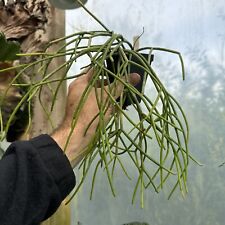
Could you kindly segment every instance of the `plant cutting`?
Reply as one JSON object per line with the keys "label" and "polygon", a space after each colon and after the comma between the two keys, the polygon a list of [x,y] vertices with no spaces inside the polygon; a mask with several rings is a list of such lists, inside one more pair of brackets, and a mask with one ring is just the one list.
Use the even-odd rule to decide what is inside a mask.
{"label": "plant cutting", "polygon": [[[190,159],[194,160],[191,156],[188,149],[189,130],[187,120],[182,108],[175,98],[169,93],[150,64],[154,51],[164,51],[178,55],[181,64],[183,79],[185,78],[183,61],[179,52],[162,48],[146,47],[138,49],[134,49],[133,45],[122,36],[111,31],[78,0],[77,3],[105,29],[98,31],[86,31],[77,33],[51,41],[43,52],[17,54],[18,57],[33,57],[35,61],[2,70],[2,72],[17,68],[17,73],[10,85],[27,89],[12,113],[2,127],[2,139],[7,134],[16,114],[26,102],[28,106],[28,117],[32,118],[31,106],[33,98],[37,93],[40,97],[44,86],[50,88],[50,83],[57,83],[58,87],[52,94],[53,98],[50,111],[42,104],[48,118],[54,128],[54,123],[51,119],[51,112],[57,98],[58,91],[63,81],[73,79],[83,74],[70,75],[70,67],[84,56],[88,62],[83,69],[94,68],[94,74],[88,86],[85,90],[78,106],[74,111],[71,129],[64,151],[66,150],[83,104],[86,100],[91,89],[99,87],[104,91],[104,85],[111,86],[107,92],[109,98],[106,104],[101,104],[101,93],[98,97],[99,114],[95,116],[99,118],[99,122],[94,139],[86,148],[86,155],[79,166],[82,175],[73,196],[77,193],[89,173],[92,175],[92,183],[90,197],[93,197],[95,180],[99,170],[104,169],[113,195],[116,195],[113,179],[115,175],[115,168],[120,168],[128,179],[132,179],[129,174],[124,163],[128,158],[138,173],[131,201],[135,201],[137,190],[140,189],[141,206],[143,207],[145,189],[152,187],[158,193],[162,189],[166,181],[172,178],[173,184],[169,196],[169,198],[178,186],[182,194],[187,193],[187,169]],[[128,74],[134,70],[140,73],[142,78],[140,87],[133,87],[127,80]],[[37,68],[37,72],[42,78],[35,82],[31,79],[27,82],[16,82],[26,74],[30,74],[33,67]],[[49,73],[49,65],[56,58],[65,56],[69,59]],[[115,111],[106,127],[104,120],[104,114],[110,104],[114,105]],[[124,91],[119,98],[115,99],[113,93],[117,84],[121,82],[124,86]],[[50,48],[55,45],[67,41],[55,52],[51,52]],[[62,79],[54,78],[58,71],[64,71]],[[145,88],[146,84],[151,86],[151,92],[146,93]],[[133,109],[136,119],[127,112]],[[93,164],[95,168],[93,174],[90,169]],[[32,123],[28,123],[28,130]],[[41,97],[38,100],[42,103]]]}

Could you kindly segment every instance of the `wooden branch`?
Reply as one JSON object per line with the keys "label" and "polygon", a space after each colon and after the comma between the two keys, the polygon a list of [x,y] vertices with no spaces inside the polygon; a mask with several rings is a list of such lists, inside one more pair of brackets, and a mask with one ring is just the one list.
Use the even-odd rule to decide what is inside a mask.
{"label": "wooden branch", "polygon": [[13,4],[6,4],[8,5],[2,4],[0,6],[0,31],[4,33],[7,39],[15,40],[21,43],[23,53],[26,52],[38,51],[42,50],[47,41],[48,40],[44,37],[49,23],[49,19],[51,19],[50,12],[50,6],[48,2],[44,0],[32,0],[28,1],[17,1]]}

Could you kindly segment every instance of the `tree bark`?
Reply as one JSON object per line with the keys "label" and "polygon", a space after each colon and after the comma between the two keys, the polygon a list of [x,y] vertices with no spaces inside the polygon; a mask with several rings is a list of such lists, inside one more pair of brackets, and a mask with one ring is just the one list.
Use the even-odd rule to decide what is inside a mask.
{"label": "tree bark", "polygon": [[[3,32],[8,40],[15,40],[20,42],[22,51],[25,53],[30,52],[37,52],[43,50],[45,46],[49,41],[60,37],[65,36],[65,15],[64,11],[58,10],[53,7],[45,0],[33,0],[23,1],[25,0],[8,1],[6,5],[3,0],[0,0],[0,31]],[[46,107],[45,109],[51,114],[51,118],[54,122],[54,126],[57,127],[60,123],[64,115],[66,92],[66,83],[64,82],[61,86],[57,96],[57,100],[52,112],[50,112],[50,107],[52,99],[52,93],[48,86],[43,86],[42,91],[40,94],[42,102]],[[26,138],[30,138],[38,135],[42,133],[52,133],[53,128],[50,124],[46,113],[40,103],[38,98],[35,98],[33,105],[33,114],[31,130],[29,134]],[[62,206],[52,217],[43,223],[45,225],[70,225],[70,206]],[[51,64],[49,68],[50,71],[58,65],[62,64],[66,59],[62,57],[54,60]],[[65,75],[62,70],[53,78],[60,78]],[[51,88],[55,90],[57,84],[51,84]],[[24,61],[35,60],[30,58],[23,58]],[[36,81],[41,78],[38,75],[34,77]],[[56,47],[60,46],[56,46],[50,50],[54,51]],[[28,76],[28,79],[34,79]]]}

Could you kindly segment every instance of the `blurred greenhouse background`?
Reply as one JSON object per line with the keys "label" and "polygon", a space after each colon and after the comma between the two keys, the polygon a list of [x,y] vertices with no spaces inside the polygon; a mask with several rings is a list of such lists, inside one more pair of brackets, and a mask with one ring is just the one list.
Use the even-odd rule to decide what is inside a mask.
{"label": "blurred greenhouse background", "polygon": [[[167,200],[169,183],[159,194],[150,189],[145,194],[145,208],[141,209],[138,196],[133,206],[131,200],[133,188],[132,183],[126,178],[121,170],[116,171],[118,177],[114,180],[116,189],[117,197],[112,196],[104,173],[98,175],[93,200],[89,201],[91,179],[87,180],[74,201],[72,218],[73,224],[92,225],[121,225],[133,221],[145,222],[151,225],[223,225],[225,220],[225,165],[222,166],[225,161],[225,67],[225,0],[189,0],[183,1],[177,0],[173,1],[165,0],[128,0],[89,0],[86,6],[93,12],[112,30],[125,36],[128,40],[132,41],[133,37],[141,34],[144,27],[144,33],[140,39],[140,47],[149,46],[163,47],[173,49],[182,53],[184,59],[186,72],[186,80],[182,82],[180,64],[177,56],[169,54],[155,53],[153,68],[157,71],[171,93],[179,100],[185,111],[190,125],[190,150],[193,156],[205,166],[201,167],[192,162],[189,167],[188,187],[190,193],[183,199],[177,189],[171,199]],[[67,27],[67,34],[74,32],[86,30],[97,30],[102,29],[81,9],[66,11]],[[78,62],[70,73],[79,72],[82,62]],[[131,176],[134,176],[128,160],[126,165]],[[146,93],[151,92],[150,88],[146,86]],[[77,180],[80,172],[76,170]],[[129,112],[132,113],[132,108],[128,108]]]}

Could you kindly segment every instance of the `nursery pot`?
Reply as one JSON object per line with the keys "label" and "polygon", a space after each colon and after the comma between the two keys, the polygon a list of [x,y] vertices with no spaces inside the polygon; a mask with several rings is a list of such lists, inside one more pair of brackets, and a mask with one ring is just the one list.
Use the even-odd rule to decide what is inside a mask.
{"label": "nursery pot", "polygon": [[[127,53],[126,55],[130,62],[129,62],[127,67],[126,70],[127,73],[137,73],[139,74],[141,78],[140,82],[136,85],[134,86],[141,94],[143,91],[143,85],[144,77],[146,72],[145,71],[141,66],[145,67],[144,62],[140,58],[135,56],[134,54],[130,55]],[[106,61],[106,63],[107,69],[116,74],[118,73],[118,67],[119,69],[122,63],[122,58],[117,53],[113,55],[113,62],[112,60],[108,58]],[[123,107],[123,109],[126,109],[127,107],[128,106],[135,102],[131,95],[127,94],[127,95],[124,100]],[[150,55],[149,57],[149,54],[141,53],[142,58],[146,59],[150,66],[153,61],[154,59],[154,55]],[[136,101],[141,102],[141,98],[137,93],[136,96]],[[114,81],[114,77],[111,75],[109,75],[109,79],[111,83],[112,82]],[[140,66],[134,64],[131,62],[133,62],[140,65]],[[121,99],[117,99],[118,103],[120,100]]]}

